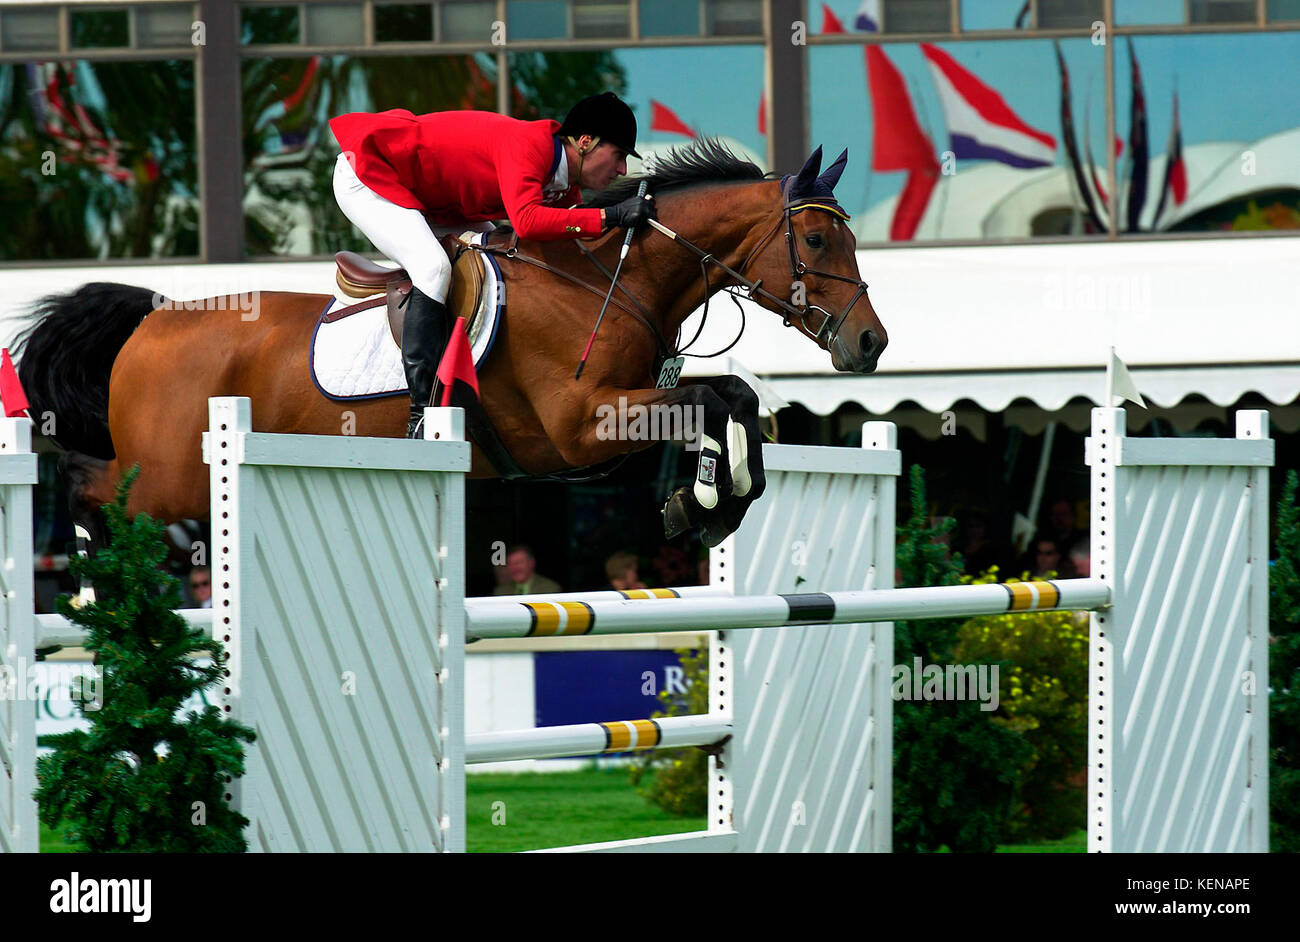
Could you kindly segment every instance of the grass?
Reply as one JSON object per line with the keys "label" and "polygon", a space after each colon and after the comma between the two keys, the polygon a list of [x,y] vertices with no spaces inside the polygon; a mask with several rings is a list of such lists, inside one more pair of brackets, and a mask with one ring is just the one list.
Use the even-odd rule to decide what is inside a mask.
{"label": "grass", "polygon": [[577,772],[500,774],[486,773],[467,776],[467,849],[471,852],[507,852],[702,830],[706,828],[706,817],[674,817],[642,798],[629,781],[629,770],[624,767],[588,768]]}
{"label": "grass", "polygon": [[[467,776],[466,812],[467,820],[467,850],[480,853],[509,852],[702,830],[706,827],[705,817],[677,817],[667,814],[640,796],[630,781],[627,768],[604,766],[569,772],[502,774],[483,773]],[[1036,844],[999,846],[998,853],[1084,853],[1087,837],[1082,829],[1068,838]],[[41,826],[41,852],[48,853],[76,852],[78,848],[65,842],[60,833]]]}

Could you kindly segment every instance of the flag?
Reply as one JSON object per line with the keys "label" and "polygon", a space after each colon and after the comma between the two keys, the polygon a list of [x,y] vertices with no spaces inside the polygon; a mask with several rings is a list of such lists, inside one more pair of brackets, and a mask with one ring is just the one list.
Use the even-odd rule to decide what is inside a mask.
{"label": "flag", "polygon": [[912,239],[923,217],[930,198],[939,178],[939,169],[937,165],[933,168],[924,168],[910,172],[896,206],[891,222],[890,237],[891,241],[907,241]]}
{"label": "flag", "polygon": [[865,54],[873,118],[873,142],[872,169],[876,171],[912,170],[937,164],[932,144],[921,129],[902,75],[878,45],[866,45]]}
{"label": "flag", "polygon": [[1026,124],[1007,104],[1000,94],[958,63],[949,53],[929,43],[921,43],[921,49],[930,66],[947,124],[952,152],[959,159],[993,160],[1019,168],[1047,167],[1055,162],[1056,142],[1053,137]]}
{"label": "flag", "polygon": [[854,23],[855,29],[863,31],[878,32],[880,28],[880,15],[879,0],[862,0],[857,11]]}
{"label": "flag", "polygon": [[1068,71],[1058,41],[1053,41],[1059,68],[1061,93],[1060,120],[1062,131],[1063,144],[1086,216],[1096,232],[1101,232],[1105,230],[1098,216],[1080,158],[1074,130]]}
{"label": "flag", "polygon": [[1140,216],[1146,201],[1148,185],[1149,157],[1146,104],[1139,67],[1132,41],[1130,38],[1128,44],[1131,68],[1132,97],[1130,121],[1129,150],[1130,171],[1127,198],[1127,232],[1140,232]]}
{"label": "flag", "polygon": [[1187,179],[1185,163],[1183,157],[1177,93],[1175,91],[1173,103],[1173,120],[1169,142],[1166,151],[1166,166],[1159,199],[1153,220],[1153,227],[1157,225],[1163,213],[1167,197],[1172,193],[1174,205],[1182,205],[1187,196]]}
{"label": "flag", "polygon": [[908,178],[896,205],[891,227],[891,240],[904,241],[912,239],[924,214],[931,195],[938,181],[940,168],[931,143],[920,127],[902,76],[878,45],[865,46],[865,53],[873,118],[873,145],[872,168],[877,171],[908,171]]}
{"label": "flag", "polygon": [[651,104],[652,109],[651,130],[680,134],[693,138],[696,136],[695,132],[670,109],[659,102],[652,99]]}
{"label": "flag", "polygon": [[[1105,408],[1111,408],[1127,400],[1135,403],[1144,408],[1148,408],[1124,362],[1116,355],[1114,347],[1111,347],[1106,379],[1107,389]],[[1119,396],[1119,403],[1115,401]]]}
{"label": "flag", "polygon": [[436,377],[444,385],[440,405],[445,407],[451,403],[455,380],[459,380],[472,388],[476,398],[480,394],[471,350],[466,331],[466,319],[460,316],[453,327],[450,340],[438,368]]}
{"label": "flag", "polygon": [[834,13],[827,4],[823,3],[822,8],[823,17],[821,30],[822,34],[845,33],[846,31],[843,24]]}
{"label": "flag", "polygon": [[758,126],[758,133],[765,136],[767,132],[766,125],[766,115],[765,90],[760,93],[760,100],[758,108],[757,122]]}
{"label": "flag", "polygon": [[3,348],[0,352],[0,400],[3,404],[6,417],[15,417],[25,414],[30,406],[17,373],[13,365],[8,348]]}

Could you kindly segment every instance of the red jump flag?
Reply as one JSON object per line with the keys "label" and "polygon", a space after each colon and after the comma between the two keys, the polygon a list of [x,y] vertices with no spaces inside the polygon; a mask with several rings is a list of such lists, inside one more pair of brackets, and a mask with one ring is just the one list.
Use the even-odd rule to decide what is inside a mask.
{"label": "red jump flag", "polygon": [[0,352],[0,400],[2,400],[6,417],[13,417],[25,414],[29,408],[29,404],[17,373],[7,348],[3,348]]}
{"label": "red jump flag", "polygon": [[661,103],[651,99],[652,114],[651,127],[652,131],[658,131],[681,134],[692,138],[696,136],[695,132],[670,109]]}
{"label": "red jump flag", "polygon": [[460,316],[453,327],[450,340],[437,370],[437,378],[443,385],[440,407],[450,406],[455,382],[458,380],[471,387],[476,398],[480,395],[472,353],[466,331],[466,319]]}

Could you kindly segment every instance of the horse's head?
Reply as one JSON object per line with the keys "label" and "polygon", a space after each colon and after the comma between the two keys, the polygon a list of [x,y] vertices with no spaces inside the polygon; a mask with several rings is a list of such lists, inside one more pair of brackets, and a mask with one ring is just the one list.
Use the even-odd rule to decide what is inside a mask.
{"label": "horse's head", "polygon": [[833,191],[847,161],[847,150],[826,170],[820,173],[821,147],[817,147],[798,174],[782,177],[780,190],[783,201],[781,217],[750,254],[746,273],[777,295],[786,294],[789,307],[760,296],[756,298],[829,352],[834,368],[843,372],[872,373],[889,338],[869,300],[866,284],[861,280],[855,255],[856,240],[848,224],[848,215],[836,202]]}

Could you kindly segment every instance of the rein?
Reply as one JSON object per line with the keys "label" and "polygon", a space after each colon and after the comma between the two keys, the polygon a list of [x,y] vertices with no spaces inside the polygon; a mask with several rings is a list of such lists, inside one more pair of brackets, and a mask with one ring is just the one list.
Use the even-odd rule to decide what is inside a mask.
{"label": "rein", "polygon": [[[469,244],[467,248],[527,263],[544,270],[592,293],[604,300],[607,292],[578,277],[555,267],[543,260],[518,252],[518,235],[516,231],[506,247]],[[624,311],[645,326],[655,340],[659,356],[664,359],[670,355],[668,345],[661,332],[651,321],[649,313],[644,306],[620,285],[619,290],[640,310],[636,310],[617,298],[611,297],[609,302]],[[611,273],[579,240],[575,240],[583,252],[604,275],[614,281]]]}

